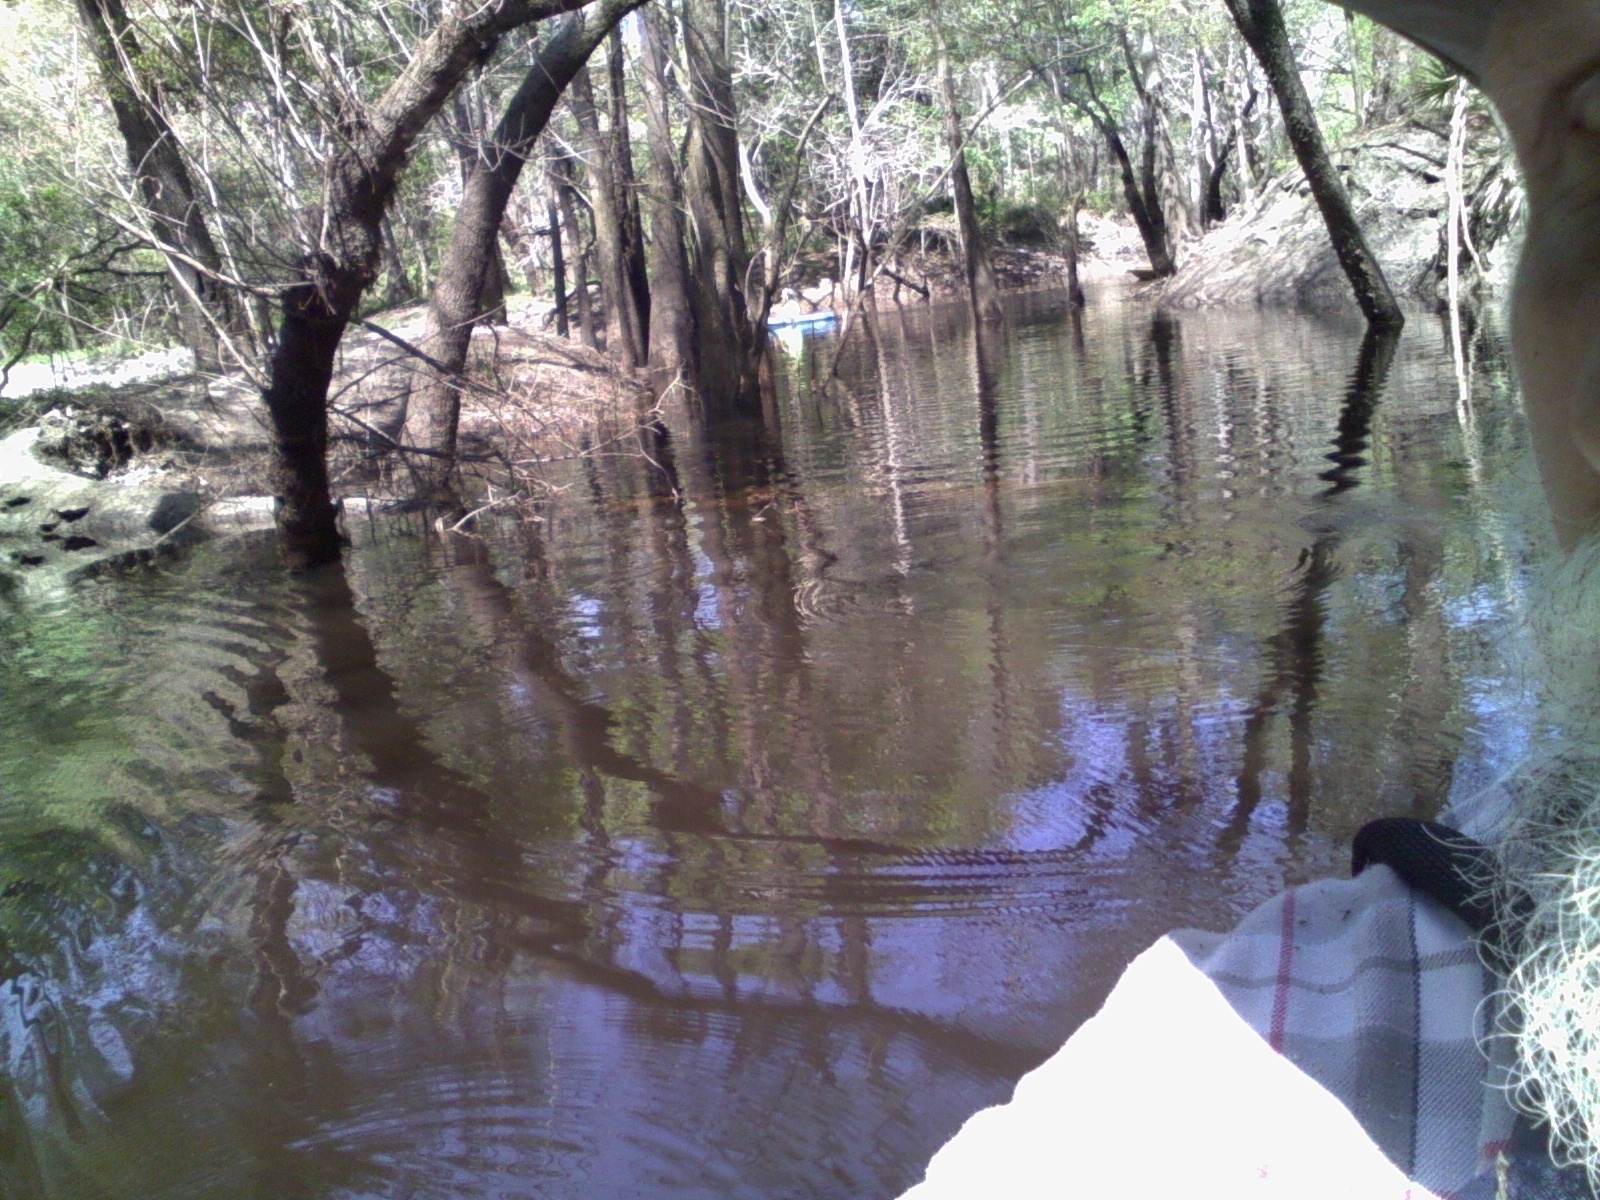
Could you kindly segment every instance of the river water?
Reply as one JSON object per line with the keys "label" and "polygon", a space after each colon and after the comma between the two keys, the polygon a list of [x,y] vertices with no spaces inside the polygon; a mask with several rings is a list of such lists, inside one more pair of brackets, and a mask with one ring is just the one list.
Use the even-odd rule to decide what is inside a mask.
{"label": "river water", "polygon": [[1173,925],[1225,926],[1288,883],[1344,870],[1350,834],[1374,814],[1429,814],[1483,786],[1525,747],[1527,697],[1515,667],[1526,563],[1538,537],[1521,420],[1494,334],[1472,339],[1472,394],[1461,398],[1440,323],[1418,314],[1397,347],[1367,344],[1349,323],[1277,312],[1161,313],[1105,293],[1079,318],[1049,295],[1016,299],[1004,333],[978,336],[957,311],[880,318],[839,353],[839,381],[820,384],[836,348],[826,335],[784,346],[765,420],[597,446],[591,458],[551,467],[546,502],[485,517],[476,535],[436,535],[408,516],[356,520],[345,568],[305,579],[280,570],[270,540],[217,543],[1,609],[0,758],[0,1177],[12,1197],[889,1197],[915,1181],[932,1150],[1092,1013],[1129,957]]}

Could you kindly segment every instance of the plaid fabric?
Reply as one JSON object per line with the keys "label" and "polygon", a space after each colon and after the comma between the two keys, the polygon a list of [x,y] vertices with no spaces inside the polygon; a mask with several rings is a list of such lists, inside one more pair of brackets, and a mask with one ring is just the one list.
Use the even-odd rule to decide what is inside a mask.
{"label": "plaid fabric", "polygon": [[1491,977],[1479,960],[1468,928],[1442,906],[1408,889],[1388,867],[1372,866],[1355,879],[1322,881],[1287,892],[1261,906],[1228,935],[1181,931],[1171,936],[1194,965],[1212,979],[1236,1011],[1275,1049],[1343,1102],[1386,1156],[1412,1179],[1442,1197],[1495,1196],[1498,1157],[1511,1146],[1514,1118],[1504,1087],[1503,1044],[1489,1037]]}
{"label": "plaid fabric", "polygon": [[1513,1112],[1505,1085],[1509,1041],[1491,1035],[1494,980],[1480,962],[1469,929],[1443,906],[1409,888],[1386,866],[1376,865],[1354,879],[1321,881],[1284,893],[1259,908],[1226,935],[1183,930],[1159,941],[1130,966],[1100,1012],[1051,1058],[1020,1081],[1011,1103],[976,1114],[930,1163],[926,1179],[903,1200],[961,1200],[992,1195],[1024,1200],[1086,1196],[1322,1199],[1576,1200],[1592,1195],[1581,1173],[1554,1167],[1542,1134]]}

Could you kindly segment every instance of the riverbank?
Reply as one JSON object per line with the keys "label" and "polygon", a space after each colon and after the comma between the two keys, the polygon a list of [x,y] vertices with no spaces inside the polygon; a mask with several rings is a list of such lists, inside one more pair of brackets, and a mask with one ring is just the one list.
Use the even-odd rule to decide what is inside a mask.
{"label": "riverbank", "polygon": [[[1182,250],[1178,274],[1150,289],[1151,298],[1179,308],[1242,304],[1304,307],[1316,310],[1355,310],[1349,287],[1302,172],[1294,166],[1276,176],[1250,200],[1237,206],[1222,223]],[[1416,119],[1370,130],[1331,151],[1369,244],[1397,296],[1438,306],[1444,300],[1447,253],[1449,129],[1441,118],[1439,125]],[[1509,285],[1521,205],[1513,167],[1497,133],[1490,129],[1474,129],[1462,167],[1462,191],[1470,235],[1460,263],[1465,294],[1501,294]]]}
{"label": "riverbank", "polygon": [[[181,355],[161,350],[125,360],[76,364],[68,374],[42,367],[14,377],[22,392],[70,375],[72,386],[36,391],[13,404],[12,433],[0,446],[0,587],[65,577],[93,564],[147,558],[181,541],[269,526],[268,432],[255,385],[240,377],[207,377],[188,371]],[[642,374],[618,369],[599,351],[549,331],[553,313],[547,300],[513,297],[506,324],[475,331],[459,432],[464,468],[496,503],[540,494],[550,464],[603,451],[640,454],[636,433],[659,411]],[[1178,276],[1142,289],[1147,297],[1176,308],[1239,304],[1347,308],[1352,303],[1322,223],[1299,171],[1286,171],[1202,238],[1183,247]],[[423,339],[425,307],[416,305],[379,314],[346,336],[332,393],[331,471],[341,503],[367,511],[405,504],[414,491],[404,429],[408,398],[423,364],[414,349]],[[1443,278],[1447,130],[1413,121],[1372,131],[1334,152],[1375,251],[1399,294],[1437,303]],[[1486,293],[1502,286],[1509,272],[1516,197],[1495,141],[1479,137],[1462,173],[1475,251],[1467,286]],[[965,291],[950,221],[935,214],[876,283],[873,298],[882,310],[959,302]],[[997,228],[993,256],[1002,286],[1011,293],[1058,289],[1067,284],[1066,238],[1048,213],[1017,209]],[[1086,211],[1079,215],[1080,279],[1128,278],[1148,265],[1136,231],[1124,221]],[[844,301],[819,262],[798,264],[804,308],[836,311]],[[58,514],[82,510],[79,526]]]}
{"label": "riverbank", "polygon": [[[9,429],[0,429],[0,592],[51,589],[92,570],[149,562],[183,544],[271,527],[275,505],[269,490],[270,433],[257,390],[246,377],[212,377],[185,370],[153,381],[145,377],[143,356],[126,373],[105,362],[81,386],[37,390],[11,404]],[[616,369],[599,351],[536,329],[536,311],[523,307],[506,324],[476,331],[469,361],[470,386],[463,400],[460,436],[465,469],[502,498],[537,495],[543,485],[542,471],[556,461],[610,450],[638,454],[637,429],[653,416],[653,401],[641,375]],[[337,499],[348,513],[404,506],[412,493],[403,429],[408,394],[421,364],[408,346],[421,341],[424,308],[415,306],[378,315],[346,336],[331,394],[330,469]]]}

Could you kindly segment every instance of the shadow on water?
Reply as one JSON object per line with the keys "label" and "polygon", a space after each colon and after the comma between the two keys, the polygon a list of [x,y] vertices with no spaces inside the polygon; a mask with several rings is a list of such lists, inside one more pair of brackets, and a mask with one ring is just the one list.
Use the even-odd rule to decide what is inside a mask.
{"label": "shadow on water", "polygon": [[[1337,418],[1320,382],[1347,369],[1353,342],[1343,329],[1272,314],[1163,314],[1109,300],[1080,311],[1022,299],[1007,326],[975,329],[957,312],[867,318],[824,388],[805,342],[754,415],[704,428],[674,419],[644,432],[639,455],[595,455],[552,480],[552,502],[446,537],[402,517],[369,523],[347,565],[290,580],[248,543],[196,548],[161,572],[111,577],[1,633],[0,750],[9,803],[0,814],[0,1039],[13,1071],[0,1101],[0,1168],[17,1196],[893,1195],[916,1178],[933,1147],[1088,1016],[1128,957],[1173,924],[1225,925],[1272,891],[1340,861],[1348,832],[1378,803],[1433,804],[1495,695],[1498,580],[1462,490],[1493,484],[1495,405],[1483,400],[1472,476],[1448,470],[1462,436],[1430,384],[1442,360],[1428,347],[1363,345]],[[1329,771],[1323,746],[1354,747]]]}

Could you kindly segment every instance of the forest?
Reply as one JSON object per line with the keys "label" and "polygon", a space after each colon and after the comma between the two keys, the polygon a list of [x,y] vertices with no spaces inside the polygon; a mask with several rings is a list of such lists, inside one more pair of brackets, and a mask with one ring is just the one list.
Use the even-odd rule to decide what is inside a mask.
{"label": "forest", "polygon": [[1435,817],[1548,735],[1531,693],[1530,569],[1551,539],[1500,311],[1526,210],[1516,165],[1491,106],[1464,76],[1382,26],[1317,0],[7,0],[0,12],[0,1192],[25,1198],[899,1197],[972,1113],[999,1103],[1098,1009],[1131,959],[1175,927],[1227,931],[1286,888],[1348,874],[1354,834],[1375,816]]}
{"label": "forest", "polygon": [[[24,362],[183,347],[197,370],[229,379],[271,424],[271,452],[252,490],[270,492],[290,555],[311,564],[337,553],[340,537],[329,457],[345,448],[391,480],[390,490],[464,513],[473,461],[506,456],[505,446],[465,446],[462,401],[513,411],[498,424],[521,447],[540,420],[539,383],[498,377],[470,355],[474,333],[509,320],[598,351],[644,411],[679,392],[703,415],[759,412],[770,322],[833,311],[846,319],[878,306],[961,301],[982,320],[1000,320],[1002,290],[1055,287],[1080,302],[1097,229],[1137,234],[1138,259],[1121,269],[1156,286],[1206,254],[1204,234],[1290,184],[1308,189],[1351,295],[1375,329],[1401,324],[1400,296],[1456,305],[1483,289],[1484,255],[1517,221],[1518,188],[1488,111],[1448,68],[1367,19],[1308,0],[1154,0],[795,3],[790,0],[500,0],[487,4],[95,0],[7,5],[0,101],[0,382]],[[1428,184],[1433,251],[1421,277],[1392,284],[1368,245],[1353,201],[1367,153],[1336,165],[1329,150],[1365,140],[1412,156],[1405,169]],[[426,315],[411,337],[397,335],[382,314],[422,305]],[[0,391],[12,427],[41,409]],[[1369,208],[1397,207],[1369,182]]]}

